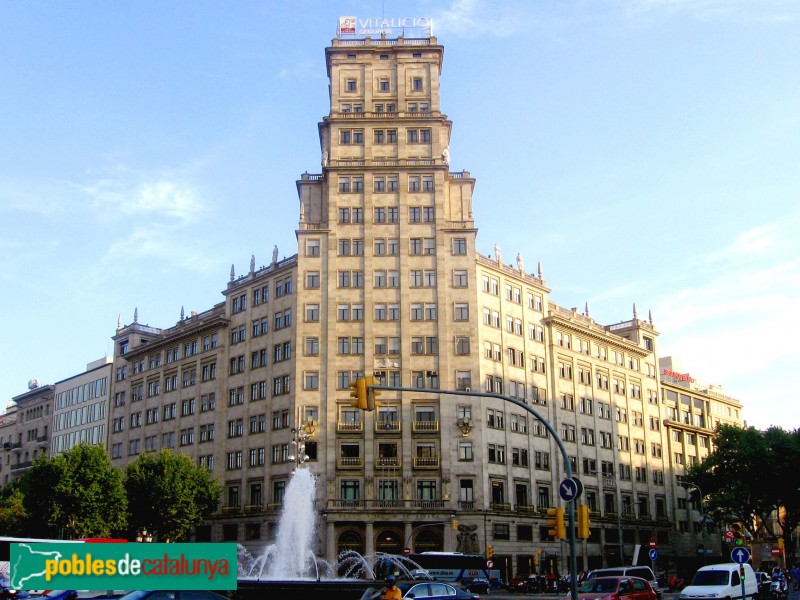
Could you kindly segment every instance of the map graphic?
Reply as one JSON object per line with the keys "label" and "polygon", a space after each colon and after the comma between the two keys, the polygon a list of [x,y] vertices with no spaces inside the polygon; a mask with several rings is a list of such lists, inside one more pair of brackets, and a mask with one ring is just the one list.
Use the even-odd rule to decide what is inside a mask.
{"label": "map graphic", "polygon": [[[45,560],[50,559],[58,560],[62,557],[61,553],[56,551],[44,552],[35,550],[28,544],[20,543],[18,547],[18,556],[10,571],[10,587],[16,589],[24,589],[24,582],[33,577],[45,576]],[[27,569],[23,566],[37,568],[41,567],[41,571],[33,572],[31,568]],[[24,578],[19,576],[23,573],[28,573]]]}

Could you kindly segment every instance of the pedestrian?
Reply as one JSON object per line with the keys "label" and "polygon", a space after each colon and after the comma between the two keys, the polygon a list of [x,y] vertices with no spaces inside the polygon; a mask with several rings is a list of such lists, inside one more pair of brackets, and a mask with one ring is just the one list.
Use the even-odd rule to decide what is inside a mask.
{"label": "pedestrian", "polygon": [[793,589],[796,590],[800,589],[800,567],[796,562],[790,571],[791,578],[793,583]]}
{"label": "pedestrian", "polygon": [[382,600],[402,600],[402,592],[396,585],[396,580],[394,576],[390,574],[386,578],[385,582],[386,586],[384,591],[379,598]]}

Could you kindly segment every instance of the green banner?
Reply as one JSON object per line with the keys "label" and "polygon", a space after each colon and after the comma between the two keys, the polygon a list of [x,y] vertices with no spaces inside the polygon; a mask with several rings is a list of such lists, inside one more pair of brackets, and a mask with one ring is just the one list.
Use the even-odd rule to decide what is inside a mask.
{"label": "green banner", "polygon": [[15,543],[10,546],[11,587],[16,589],[129,590],[235,590],[237,581],[237,546],[233,543]]}

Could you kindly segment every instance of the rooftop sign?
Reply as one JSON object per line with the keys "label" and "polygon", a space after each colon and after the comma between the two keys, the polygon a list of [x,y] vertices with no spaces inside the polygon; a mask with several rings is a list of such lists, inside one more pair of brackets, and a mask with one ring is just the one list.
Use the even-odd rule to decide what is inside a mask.
{"label": "rooftop sign", "polygon": [[402,33],[408,29],[418,29],[425,30],[425,35],[432,35],[432,18],[423,17],[378,18],[380,17],[362,18],[351,16],[339,17],[338,35],[364,35],[389,34],[398,32]]}
{"label": "rooftop sign", "polygon": [[689,374],[684,374],[678,373],[674,371],[666,369],[663,369],[663,375],[668,376],[674,378],[678,380],[685,381],[691,383],[695,383],[696,379],[691,377]]}

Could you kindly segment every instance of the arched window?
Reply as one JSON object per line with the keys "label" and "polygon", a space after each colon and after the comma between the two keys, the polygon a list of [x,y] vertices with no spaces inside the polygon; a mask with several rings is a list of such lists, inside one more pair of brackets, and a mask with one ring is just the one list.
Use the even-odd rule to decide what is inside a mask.
{"label": "arched window", "polygon": [[431,528],[423,529],[417,533],[414,541],[413,548],[414,552],[418,553],[430,551],[443,551],[443,544],[441,532]]}
{"label": "arched window", "polygon": [[403,540],[398,532],[391,530],[383,530],[378,535],[375,544],[376,551],[385,553],[398,555],[402,553],[403,547]]}

